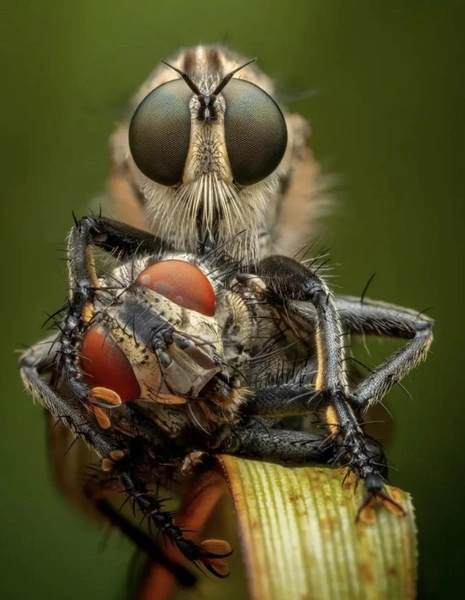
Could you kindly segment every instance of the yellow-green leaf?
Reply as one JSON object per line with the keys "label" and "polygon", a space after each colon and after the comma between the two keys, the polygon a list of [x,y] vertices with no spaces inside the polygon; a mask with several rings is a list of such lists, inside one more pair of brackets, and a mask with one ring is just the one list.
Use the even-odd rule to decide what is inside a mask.
{"label": "yellow-green leaf", "polygon": [[404,506],[407,512],[406,516],[398,517],[381,504],[371,512],[373,522],[354,521],[361,500],[362,486],[354,493],[355,482],[351,475],[344,481],[346,470],[314,467],[288,468],[274,464],[222,456],[222,461],[237,515],[243,554],[249,585],[249,597],[255,600],[288,600],[401,599],[414,598],[416,591],[417,565],[416,533],[413,508],[409,494],[394,488],[388,488],[391,495]]}

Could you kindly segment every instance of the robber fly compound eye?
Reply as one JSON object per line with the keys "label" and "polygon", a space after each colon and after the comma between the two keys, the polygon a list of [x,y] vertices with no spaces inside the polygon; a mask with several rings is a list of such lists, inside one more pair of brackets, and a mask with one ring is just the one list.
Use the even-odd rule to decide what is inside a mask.
{"label": "robber fly compound eye", "polygon": [[259,87],[245,80],[233,79],[223,91],[226,104],[225,121],[225,136],[228,155],[234,179],[241,185],[246,186],[254,184],[268,177],[279,165],[285,152],[287,144],[287,129],[283,114],[273,99]]}
{"label": "robber fly compound eye", "polygon": [[191,119],[189,104],[193,94],[181,79],[168,82],[158,87],[148,94],[138,107],[131,121],[129,132],[129,139],[130,149],[135,162],[142,173],[152,180],[162,185],[173,186],[181,181],[188,152],[191,128]]}

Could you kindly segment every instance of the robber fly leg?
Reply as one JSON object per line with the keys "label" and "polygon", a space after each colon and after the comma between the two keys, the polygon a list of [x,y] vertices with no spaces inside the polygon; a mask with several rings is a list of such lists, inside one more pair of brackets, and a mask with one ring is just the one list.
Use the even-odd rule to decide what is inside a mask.
{"label": "robber fly leg", "polygon": [[[332,409],[338,421],[338,433],[339,446],[335,446],[334,441],[330,437],[289,430],[274,429],[274,419],[279,417],[305,413],[304,406],[299,401],[294,408],[301,406],[303,411],[279,410],[279,404],[275,402],[275,398],[271,398],[271,403],[265,402],[259,407],[272,417],[273,421],[257,417],[242,426],[235,426],[233,434],[229,436],[222,435],[218,451],[228,454],[242,455],[248,458],[272,461],[290,465],[307,465],[312,462],[337,464],[350,467],[357,477],[364,480],[364,497],[357,513],[357,520],[366,508],[375,497],[381,501],[398,515],[404,515],[404,508],[390,497],[385,488],[385,478],[387,470],[385,456],[381,446],[365,437],[349,411],[345,402],[336,401]],[[268,393],[258,400],[266,399]]]}
{"label": "robber fly leg", "polygon": [[385,455],[380,447],[366,437],[346,397],[336,396],[326,410],[326,421],[330,430],[338,440],[340,445],[338,453],[334,456],[334,462],[348,467],[353,471],[357,478],[363,480],[364,490],[364,498],[357,514],[357,521],[367,506],[371,504],[374,499],[380,500],[386,507],[399,517],[405,515],[405,509],[389,495],[385,487],[387,471]]}
{"label": "robber fly leg", "polygon": [[[315,332],[317,348],[317,374],[315,384],[315,389],[320,392],[320,396],[330,399],[334,395],[347,392],[348,388],[347,378],[343,367],[344,363],[344,350],[341,338],[342,330],[339,317],[332,294],[322,279],[314,272],[291,258],[283,256],[272,256],[264,259],[257,265],[257,274],[265,283],[266,302],[280,306],[289,313],[296,312],[295,307],[297,302],[310,304],[316,312]],[[304,318],[308,319],[306,313]]]}
{"label": "robber fly leg", "polygon": [[72,398],[62,398],[42,376],[50,371],[59,359],[57,349],[59,345],[56,339],[50,338],[37,344],[24,353],[20,358],[20,373],[27,390],[44,408],[61,421],[78,436],[91,445],[95,427],[83,405],[77,402]]}
{"label": "robber fly leg", "polygon": [[69,236],[68,251],[69,279],[71,283],[68,312],[61,327],[59,371],[69,380],[70,391],[80,401],[86,404],[90,392],[78,368],[79,351],[83,336],[94,314],[94,302],[100,286],[95,268],[92,247],[97,246],[122,259],[133,258],[169,249],[169,245],[152,234],[106,218],[105,217],[83,217],[73,228]]}
{"label": "robber fly leg", "polygon": [[274,421],[267,423],[266,419],[257,418],[243,426],[236,426],[232,435],[223,437],[220,445],[216,452],[243,456],[247,458],[272,461],[291,466],[306,465],[313,462],[327,464],[347,466],[364,482],[364,495],[356,516],[357,520],[363,515],[363,511],[375,498],[379,500],[389,509],[399,516],[405,514],[404,508],[388,494],[385,487],[386,461],[382,448],[374,442],[366,439],[357,427],[344,413],[345,404],[341,404],[342,412],[339,416],[339,426],[345,437],[337,448],[328,436],[317,435],[291,430],[273,429]]}
{"label": "robber fly leg", "polygon": [[25,363],[35,365],[35,367],[40,374],[50,372],[54,365],[57,359],[57,350],[59,346],[58,339],[58,335],[55,333],[47,338],[38,342],[24,352],[20,358],[20,364]]}
{"label": "robber fly leg", "polygon": [[240,426],[234,426],[234,431],[228,436],[223,436],[218,447],[215,452],[235,455],[253,459],[266,460],[291,465],[307,465],[312,462],[326,463],[335,455],[328,436],[311,434],[292,430],[273,429],[273,424],[265,419],[255,418]]}
{"label": "robber fly leg", "polygon": [[409,340],[406,344],[379,366],[351,392],[351,401],[357,410],[363,413],[372,405],[382,400],[389,390],[422,361],[426,359],[428,351],[433,339],[433,321],[417,312],[409,309],[371,300],[340,296],[335,298],[336,303],[344,329],[351,333],[390,337]]}
{"label": "robber fly leg", "polygon": [[86,216],[79,220],[72,230],[70,238],[70,245],[72,245],[77,257],[84,257],[87,247],[93,245],[101,248],[122,260],[154,254],[165,251],[173,251],[173,247],[170,243],[146,231],[141,230],[121,222],[103,216]]}
{"label": "robber fly leg", "polygon": [[291,258],[280,256],[272,256],[264,259],[257,265],[257,274],[264,281],[266,288],[266,300],[270,303],[280,306],[304,325],[312,323],[315,334],[317,350],[317,374],[314,386],[324,406],[325,421],[331,433],[331,438],[336,448],[336,462],[349,465],[357,477],[365,481],[366,499],[363,504],[368,504],[373,496],[382,497],[387,496],[384,490],[384,482],[381,468],[375,461],[356,414],[351,404],[348,382],[344,367],[345,352],[343,345],[342,326],[339,313],[332,294],[322,279],[314,272]]}
{"label": "robber fly leg", "polygon": [[[273,423],[261,418],[254,418],[239,426],[235,426],[233,432],[229,435],[222,434],[215,452],[238,455],[253,459],[272,461],[291,466],[306,465],[313,462],[327,464],[339,463],[346,454],[344,450],[337,452],[328,436],[318,435],[291,430],[273,429]],[[365,507],[374,496],[380,497],[387,502],[391,502],[400,511],[404,510],[385,492],[383,476],[386,470],[386,462],[383,451],[379,444],[372,441],[366,441],[363,451],[368,458],[366,471],[355,475],[364,476],[365,492],[363,501],[357,514],[357,519]],[[372,468],[369,463],[375,464],[377,468],[377,473]]]}
{"label": "robber fly leg", "polygon": [[277,419],[281,419],[285,417],[307,415],[308,413],[322,408],[322,400],[320,396],[314,389],[304,385],[292,384],[283,384],[285,385],[270,386],[257,390],[242,404],[240,409],[242,414]]}

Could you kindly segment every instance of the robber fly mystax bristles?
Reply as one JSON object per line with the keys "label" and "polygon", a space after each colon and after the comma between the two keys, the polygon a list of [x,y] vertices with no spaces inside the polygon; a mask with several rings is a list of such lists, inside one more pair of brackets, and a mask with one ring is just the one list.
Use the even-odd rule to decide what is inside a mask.
{"label": "robber fly mystax bristles", "polygon": [[308,239],[309,219],[314,219],[321,203],[318,172],[307,145],[308,125],[301,116],[288,113],[274,101],[274,83],[252,62],[221,46],[198,46],[182,50],[155,70],[133,98],[129,119],[118,127],[111,139],[113,166],[110,184],[114,215],[128,223],[154,231],[159,236],[172,242],[176,248],[190,252],[228,242],[228,252],[235,257],[250,263],[273,250],[288,254],[295,252]]}

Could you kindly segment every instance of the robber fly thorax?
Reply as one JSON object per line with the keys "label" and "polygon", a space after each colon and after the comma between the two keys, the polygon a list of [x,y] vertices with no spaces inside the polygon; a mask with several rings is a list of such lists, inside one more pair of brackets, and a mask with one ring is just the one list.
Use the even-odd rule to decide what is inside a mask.
{"label": "robber fly thorax", "polygon": [[228,242],[228,252],[235,258],[249,263],[273,250],[288,254],[295,252],[308,240],[309,226],[322,200],[317,167],[307,146],[309,129],[305,120],[297,114],[289,114],[275,103],[273,82],[255,64],[221,46],[199,46],[183,50],[155,70],[133,98],[130,110],[131,121],[122,123],[111,137],[112,173],[109,184],[113,213],[124,222],[153,231],[161,237],[172,241],[177,249],[197,253],[207,244],[216,245]]}

